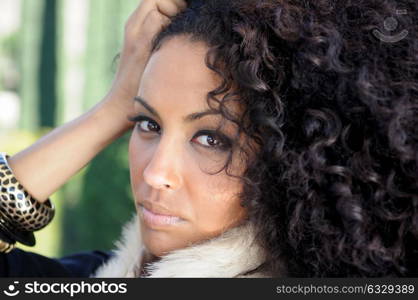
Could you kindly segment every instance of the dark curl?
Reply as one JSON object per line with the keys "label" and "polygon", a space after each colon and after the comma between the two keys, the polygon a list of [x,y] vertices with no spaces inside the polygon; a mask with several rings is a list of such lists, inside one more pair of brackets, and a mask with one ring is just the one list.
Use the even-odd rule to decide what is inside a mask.
{"label": "dark curl", "polygon": [[[167,37],[184,34],[197,41],[204,41],[209,48],[205,63],[223,79],[222,84],[208,95],[208,105],[218,104],[218,112],[239,126],[240,132],[255,142],[256,155],[252,159],[247,151],[247,170],[242,178],[244,188],[241,197],[258,229],[260,242],[268,252],[268,266],[275,276],[289,275],[303,277],[418,276],[418,20],[417,1],[395,0],[345,1],[325,0],[203,0],[191,1],[188,9],[173,19],[172,23],[155,38],[154,52]],[[227,110],[228,101],[238,101],[245,109],[239,118]],[[221,100],[216,97],[225,93]]]}

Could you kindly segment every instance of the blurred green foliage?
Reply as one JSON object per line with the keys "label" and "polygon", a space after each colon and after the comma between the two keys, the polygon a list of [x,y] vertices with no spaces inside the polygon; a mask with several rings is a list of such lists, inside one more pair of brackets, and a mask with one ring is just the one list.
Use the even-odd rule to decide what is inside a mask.
{"label": "blurred green foliage", "polygon": [[[125,135],[105,150],[93,160],[85,172],[83,177],[79,179],[77,183],[67,187],[64,193],[69,201],[65,201],[65,214],[63,215],[64,229],[63,252],[66,254],[81,250],[98,249],[111,249],[114,241],[119,236],[122,226],[132,214],[135,209],[133,203],[129,181],[129,166],[127,154],[127,149],[128,135]],[[80,199],[72,205],[71,196]]]}
{"label": "blurred green foliage", "polygon": [[[110,87],[115,68],[112,62],[122,46],[124,24],[130,14],[138,4],[139,0],[84,0],[80,1],[68,0],[23,0],[21,7],[21,27],[17,32],[7,37],[0,37],[2,44],[0,55],[5,56],[14,61],[19,71],[18,84],[15,88],[21,100],[21,111],[19,127],[0,140],[0,150],[13,154],[28,146],[53,128],[66,122],[71,114],[84,112],[102,99]],[[129,132],[95,157],[88,165],[51,197],[57,209],[57,214],[52,224],[36,234],[38,244],[33,248],[22,248],[49,256],[61,256],[79,251],[99,249],[106,250],[111,249],[119,236],[123,225],[134,212],[134,208],[129,181],[128,144]],[[76,56],[67,45],[77,45],[78,41],[71,43],[72,39],[80,39],[80,43],[85,43],[85,48]],[[74,76],[75,69],[84,81],[80,86],[68,86]],[[75,33],[68,27],[75,24],[80,31]],[[6,89],[0,82],[0,89]]]}

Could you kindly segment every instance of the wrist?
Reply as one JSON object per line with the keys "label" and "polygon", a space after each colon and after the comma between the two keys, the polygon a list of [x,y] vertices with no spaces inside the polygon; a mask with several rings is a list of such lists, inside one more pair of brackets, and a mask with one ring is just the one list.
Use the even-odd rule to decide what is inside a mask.
{"label": "wrist", "polygon": [[53,218],[55,213],[54,206],[48,199],[43,204],[34,199],[16,178],[8,162],[9,156],[4,153],[0,153],[0,234],[0,252],[8,252],[12,250],[17,240],[26,245],[31,246],[35,245],[35,239],[33,232],[41,229],[50,223]]}
{"label": "wrist", "polygon": [[99,138],[98,142],[100,147],[102,148],[106,146],[121,136],[126,132],[132,128],[133,124],[128,119],[129,111],[123,108],[119,105],[117,105],[116,101],[112,101],[112,95],[108,94],[105,99],[96,105],[89,111],[86,113],[90,124],[94,128],[94,132],[98,133]]}

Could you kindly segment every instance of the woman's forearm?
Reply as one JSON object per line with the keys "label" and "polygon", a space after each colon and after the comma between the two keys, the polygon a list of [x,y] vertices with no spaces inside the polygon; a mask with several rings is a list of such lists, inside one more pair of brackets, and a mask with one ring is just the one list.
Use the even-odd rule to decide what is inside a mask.
{"label": "woman's forearm", "polygon": [[100,103],[79,117],[53,130],[41,138],[35,143],[29,147],[9,158],[8,162],[16,178],[34,198],[41,202],[43,202],[53,193],[64,184],[67,180],[81,169],[105,147],[124,133],[128,128],[122,127],[122,123],[115,121],[115,115],[112,116],[112,110]]}

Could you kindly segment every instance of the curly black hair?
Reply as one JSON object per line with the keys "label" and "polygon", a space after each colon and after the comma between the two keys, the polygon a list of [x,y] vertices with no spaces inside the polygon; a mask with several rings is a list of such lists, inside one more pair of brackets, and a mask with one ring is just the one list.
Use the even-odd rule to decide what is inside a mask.
{"label": "curly black hair", "polygon": [[[205,64],[222,78],[222,84],[208,94],[208,105],[218,104],[217,109],[227,119],[239,125],[239,130],[258,145],[255,157],[248,159],[246,171],[242,177],[243,189],[241,197],[259,231],[259,241],[268,251],[268,264],[274,276],[321,277],[355,277],[418,276],[418,10],[416,1],[398,0],[229,0],[193,0],[185,11],[173,18],[171,23],[154,39],[153,51],[157,50],[166,38],[178,35],[188,35],[192,41],[203,41],[209,46]],[[245,108],[239,118],[227,111],[229,101],[238,101]]]}

